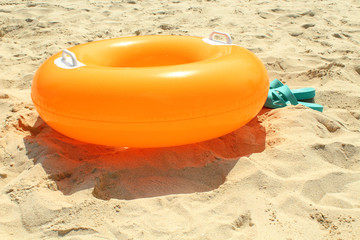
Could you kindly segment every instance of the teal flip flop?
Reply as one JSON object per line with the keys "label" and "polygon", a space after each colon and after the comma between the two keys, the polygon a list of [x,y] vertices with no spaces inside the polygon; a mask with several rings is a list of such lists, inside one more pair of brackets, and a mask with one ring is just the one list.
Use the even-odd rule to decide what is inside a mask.
{"label": "teal flip flop", "polygon": [[288,86],[284,85],[279,87],[278,87],[269,91],[268,96],[266,102],[264,106],[268,108],[280,108],[285,107],[291,105],[296,105],[301,104],[314,110],[321,112],[323,111],[323,106],[318,104],[298,101],[293,93],[289,88]]}
{"label": "teal flip flop", "polygon": [[[301,100],[314,98],[315,96],[315,88],[301,88],[299,89],[295,89],[291,90],[291,91],[297,100]],[[274,79],[274,80],[270,82],[270,90],[280,87],[285,85],[280,81],[278,79]]]}

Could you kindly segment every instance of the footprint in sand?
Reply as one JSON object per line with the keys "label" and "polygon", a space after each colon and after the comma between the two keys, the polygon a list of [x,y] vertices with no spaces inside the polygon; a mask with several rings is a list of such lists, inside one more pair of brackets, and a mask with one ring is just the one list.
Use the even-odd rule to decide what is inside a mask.
{"label": "footprint in sand", "polygon": [[360,206],[356,205],[356,199],[353,198],[351,192],[355,192],[360,190],[358,186],[360,174],[358,173],[353,173],[353,174],[341,172],[332,172],[321,177],[317,179],[313,179],[306,181],[302,190],[302,195],[316,203],[329,206],[333,206],[343,208],[356,208],[360,207]]}

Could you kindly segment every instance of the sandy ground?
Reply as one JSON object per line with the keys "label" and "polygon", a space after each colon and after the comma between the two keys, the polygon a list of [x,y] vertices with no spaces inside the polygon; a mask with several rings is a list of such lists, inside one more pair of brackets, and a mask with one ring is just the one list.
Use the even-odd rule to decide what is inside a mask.
{"label": "sandy ground", "polygon": [[[0,239],[199,239],[360,239],[360,4],[358,0],[290,1],[179,0],[163,1],[158,0],[94,1],[8,1],[0,0],[0,235]],[[56,133],[39,118],[30,99],[30,88],[33,75],[41,63],[51,55],[70,46],[95,40],[134,35],[165,34],[207,36],[215,29],[230,33],[234,43],[252,50],[266,65],[271,81],[275,76],[293,88],[311,86],[317,89],[316,102],[325,106],[323,113],[297,106],[269,111],[265,109],[248,125],[226,136],[198,144],[162,149],[124,149],[91,145],[75,141]]]}

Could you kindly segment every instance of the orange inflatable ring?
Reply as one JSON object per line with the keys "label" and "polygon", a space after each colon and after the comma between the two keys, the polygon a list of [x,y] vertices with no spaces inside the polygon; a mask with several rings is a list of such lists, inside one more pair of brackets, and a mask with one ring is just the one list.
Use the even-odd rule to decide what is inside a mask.
{"label": "orange inflatable ring", "polygon": [[[263,106],[267,96],[269,85],[266,69],[260,60],[251,52],[241,47],[231,44],[230,35],[214,31],[208,38],[185,36],[144,36],[128,37],[98,41],[75,46],[56,54],[43,63],[34,76],[32,88],[32,99],[41,118],[55,130],[71,138],[90,143],[115,146],[140,147],[159,147],[189,144],[221,136],[239,128],[256,116]],[[216,35],[225,35],[227,42],[215,40]]]}

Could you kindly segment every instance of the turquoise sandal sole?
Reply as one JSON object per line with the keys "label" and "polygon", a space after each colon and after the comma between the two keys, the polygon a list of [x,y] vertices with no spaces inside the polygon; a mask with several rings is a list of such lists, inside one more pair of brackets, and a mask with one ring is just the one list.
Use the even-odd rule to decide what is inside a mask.
{"label": "turquoise sandal sole", "polygon": [[[291,91],[297,100],[311,99],[315,97],[315,88],[299,88],[301,89],[297,89],[291,90]],[[274,79],[274,80],[270,82],[270,90],[280,87],[285,85],[280,81],[278,79]]]}
{"label": "turquoise sandal sole", "polygon": [[323,110],[323,106],[319,104],[314,103],[302,102],[298,101],[292,91],[285,85],[272,89],[270,89],[268,95],[266,102],[264,106],[270,108],[280,108],[285,107],[291,105],[296,105],[300,104],[310,108],[317,111],[322,112]]}

